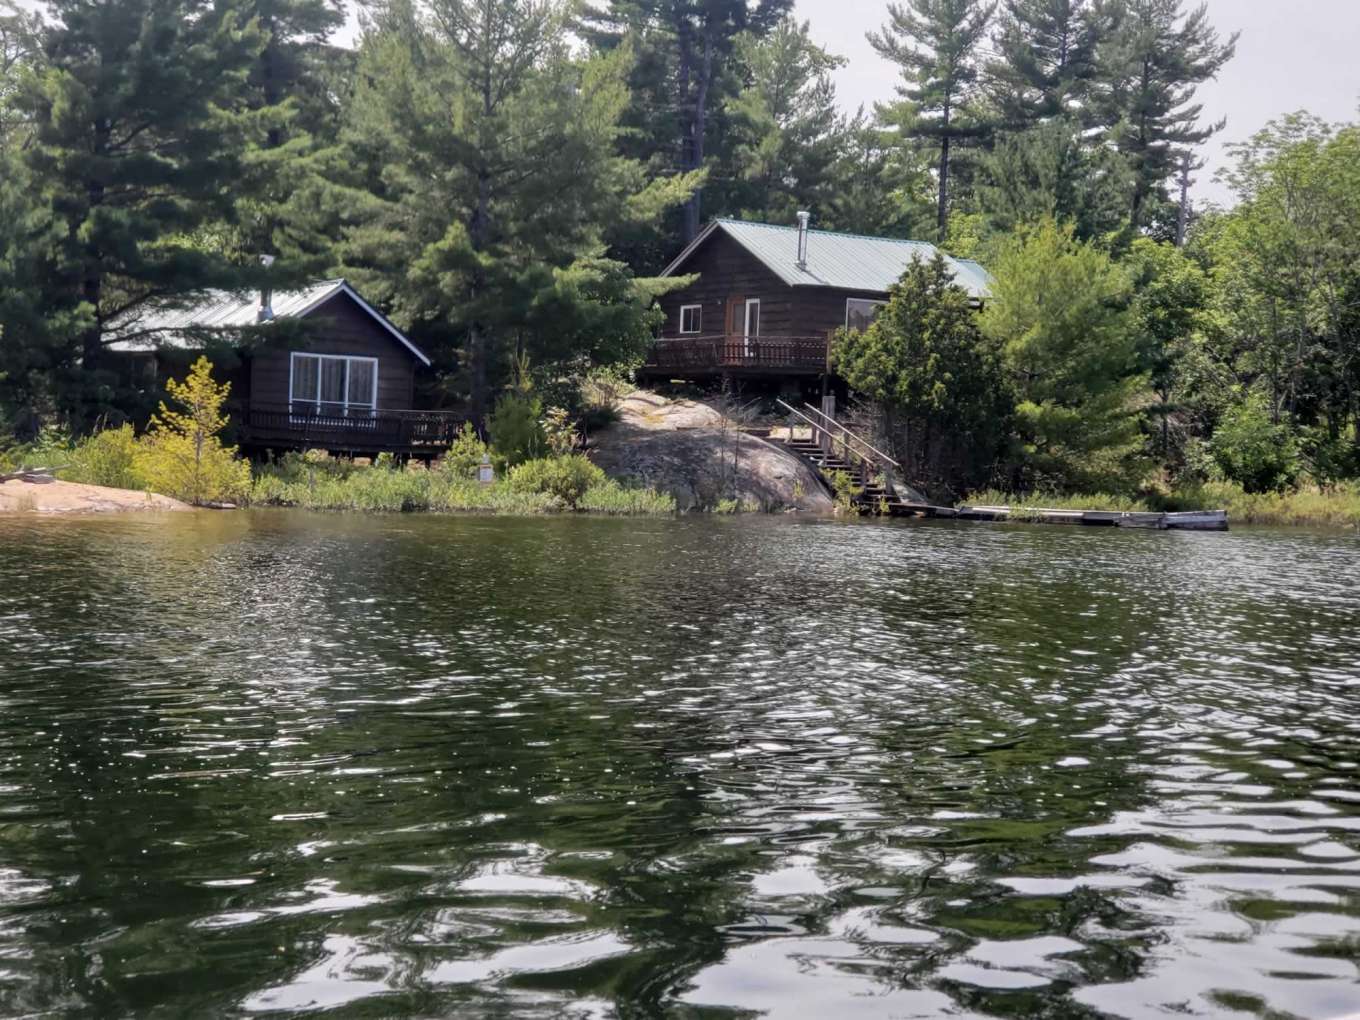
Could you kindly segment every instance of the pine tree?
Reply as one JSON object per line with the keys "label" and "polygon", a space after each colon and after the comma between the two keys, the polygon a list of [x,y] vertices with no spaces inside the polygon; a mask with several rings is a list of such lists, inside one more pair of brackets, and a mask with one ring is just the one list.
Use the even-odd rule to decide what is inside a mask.
{"label": "pine tree", "polygon": [[[451,397],[469,397],[473,421],[483,422],[494,392],[516,355],[554,352],[543,331],[557,328],[537,317],[542,304],[574,297],[589,304],[636,304],[642,294],[614,285],[625,268],[601,259],[606,225],[654,219],[688,195],[693,178],[669,178],[647,183],[643,167],[615,154],[631,54],[626,47],[582,61],[572,57],[564,38],[568,7],[538,0],[433,0],[427,13],[407,3],[393,3],[362,43],[356,93],[344,138],[355,154],[359,172],[343,182],[352,206],[340,252],[347,272],[412,328],[445,369]],[[646,337],[640,306],[636,337]]]}
{"label": "pine tree", "polygon": [[1078,238],[1091,239],[1119,229],[1126,221],[1131,175],[1118,154],[1104,147],[1090,144],[1080,124],[1067,118],[1057,118],[999,138],[991,151],[980,159],[976,188],[977,200],[991,229],[1005,233],[1048,216],[1073,225]]}
{"label": "pine tree", "polygon": [[0,0],[0,153],[22,145],[26,134],[27,119],[21,107],[21,85],[24,74],[32,68],[39,55],[39,39],[41,22],[38,16],[15,5],[7,0]]}
{"label": "pine tree", "polygon": [[[762,36],[792,8],[792,0],[704,0],[609,0],[608,6],[587,10],[584,33],[596,48],[607,51],[627,43],[638,55],[630,77],[631,103],[624,122],[633,138],[623,153],[647,163],[654,174],[697,173],[714,161],[723,162],[723,152],[714,152],[711,143],[724,137],[726,100],[740,92],[742,81],[735,53],[738,40],[745,31]],[[697,187],[681,210],[679,242],[687,243],[702,229],[704,190]]]}
{"label": "pine tree", "polygon": [[877,53],[899,65],[904,81],[897,91],[911,106],[915,116],[909,130],[911,137],[932,140],[938,147],[936,230],[940,239],[947,237],[953,152],[955,145],[983,137],[988,129],[976,91],[979,74],[978,51],[997,3],[980,0],[907,0],[904,5],[888,4],[889,22],[878,32],[867,35]]}
{"label": "pine tree", "polygon": [[1012,130],[1024,130],[1037,122],[1084,112],[1091,82],[1097,74],[1096,51],[1108,20],[1100,0],[1003,0],[994,41],[998,57],[987,65],[988,84],[1003,125]]}
{"label": "pine tree", "polygon": [[1193,101],[1197,86],[1213,78],[1235,52],[1237,32],[1224,43],[1208,20],[1206,4],[1184,13],[1182,0],[1122,0],[1115,29],[1098,49],[1099,89],[1095,100],[1104,122],[1110,126],[1110,140],[1125,159],[1134,177],[1128,219],[1134,229],[1148,226],[1169,202],[1164,185],[1175,173],[1186,150],[1202,143],[1224,127],[1225,121],[1201,126],[1202,105]]}
{"label": "pine tree", "polygon": [[64,397],[78,425],[91,421],[113,398],[112,376],[100,370],[102,347],[114,334],[110,328],[146,303],[217,286],[244,286],[242,273],[194,232],[229,216],[240,179],[241,124],[236,103],[260,44],[258,33],[243,25],[235,11],[200,0],[53,0],[49,7],[53,20],[44,28],[42,73],[31,76],[22,105],[34,133],[24,157],[62,225],[60,265],[49,285],[84,304],[90,319],[66,360],[81,364],[80,387]]}
{"label": "pine tree", "polygon": [[246,83],[243,102],[252,115],[243,163],[247,178],[235,217],[234,245],[244,257],[269,253],[287,259],[274,270],[276,285],[302,279],[326,267],[332,221],[319,225],[313,214],[323,188],[319,179],[332,162],[344,156],[335,149],[342,115],[341,99],[349,93],[353,61],[351,52],[327,45],[328,37],[343,24],[343,12],[334,0],[246,0],[241,10],[259,26],[263,41]]}
{"label": "pine tree", "polygon": [[740,40],[736,52],[749,77],[749,84],[727,104],[735,142],[732,147],[727,209],[740,209],[743,215],[774,222],[791,222],[797,209],[809,209],[819,219],[831,199],[834,167],[842,144],[843,122],[837,110],[831,72],[845,63],[812,42],[808,24],[785,18],[764,38],[748,34]]}

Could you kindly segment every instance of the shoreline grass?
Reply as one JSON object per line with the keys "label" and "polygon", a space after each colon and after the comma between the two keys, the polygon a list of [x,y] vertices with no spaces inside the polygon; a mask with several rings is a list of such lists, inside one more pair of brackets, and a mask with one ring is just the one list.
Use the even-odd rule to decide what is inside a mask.
{"label": "shoreline grass", "polygon": [[309,462],[300,458],[256,468],[246,505],[290,507],[321,511],[474,513],[528,516],[572,512],[617,515],[662,515],[676,512],[674,497],[648,489],[629,489],[610,479],[590,486],[574,507],[548,492],[531,490],[504,476],[488,484],[436,470],[405,469],[383,466],[361,466],[330,460]]}
{"label": "shoreline grass", "polygon": [[1019,509],[1111,510],[1130,512],[1168,512],[1223,509],[1228,512],[1230,523],[1297,527],[1360,528],[1360,484],[1351,483],[1324,490],[1316,487],[1302,488],[1294,491],[1258,494],[1246,493],[1240,486],[1225,482],[1207,482],[1199,487],[1168,491],[1149,491],[1135,497],[1105,493],[1081,494],[1042,493],[1019,494],[988,490],[973,493],[963,502],[968,505],[1004,505]]}

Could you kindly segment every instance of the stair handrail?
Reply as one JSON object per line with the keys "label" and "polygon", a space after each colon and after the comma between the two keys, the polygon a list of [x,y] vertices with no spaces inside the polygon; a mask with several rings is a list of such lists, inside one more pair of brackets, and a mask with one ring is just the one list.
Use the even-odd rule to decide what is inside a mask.
{"label": "stair handrail", "polygon": [[[900,465],[890,457],[878,450],[830,416],[806,403],[805,408],[828,422],[843,434],[847,451],[853,453],[857,460],[872,468],[889,472],[893,469],[901,470]],[[776,398],[776,402],[792,415],[796,415],[812,426],[815,438],[817,432],[826,432],[832,438],[829,428],[788,404],[780,398]],[[851,444],[864,448],[869,454],[858,448],[851,449]]]}
{"label": "stair handrail", "polygon": [[901,469],[901,465],[888,455],[874,447],[858,435],[852,432],[837,420],[809,404],[805,403],[804,406],[807,410],[831,423],[831,425],[840,430],[847,437],[862,446],[881,461],[894,468]]}

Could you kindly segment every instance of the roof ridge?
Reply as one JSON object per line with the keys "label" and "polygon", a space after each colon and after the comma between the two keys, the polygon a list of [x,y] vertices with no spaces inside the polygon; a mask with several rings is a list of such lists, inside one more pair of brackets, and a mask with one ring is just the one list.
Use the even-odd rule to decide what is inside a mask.
{"label": "roof ridge", "polygon": [[[809,228],[809,233],[826,236],[841,237],[860,240],[869,240],[893,243],[917,245],[939,248],[934,242],[907,238],[886,237],[881,235],[872,235],[850,232],[825,230],[817,228]],[[791,231],[797,231],[797,226],[739,219],[734,217],[714,217],[716,222]]]}

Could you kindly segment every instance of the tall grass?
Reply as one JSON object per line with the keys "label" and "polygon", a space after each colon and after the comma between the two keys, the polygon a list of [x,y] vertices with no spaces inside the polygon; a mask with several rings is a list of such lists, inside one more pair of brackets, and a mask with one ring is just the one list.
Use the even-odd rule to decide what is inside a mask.
{"label": "tall grass", "polygon": [[[504,477],[485,485],[452,471],[405,469],[383,466],[363,466],[310,456],[286,458],[278,464],[257,468],[248,502],[257,505],[291,506],[317,510],[380,512],[470,512],[527,515],[569,511],[569,503],[551,491],[536,491],[525,484],[522,476],[517,483]],[[674,498],[649,490],[629,489],[607,479],[588,488],[576,504],[581,511],[614,514],[663,514],[675,512]]]}

